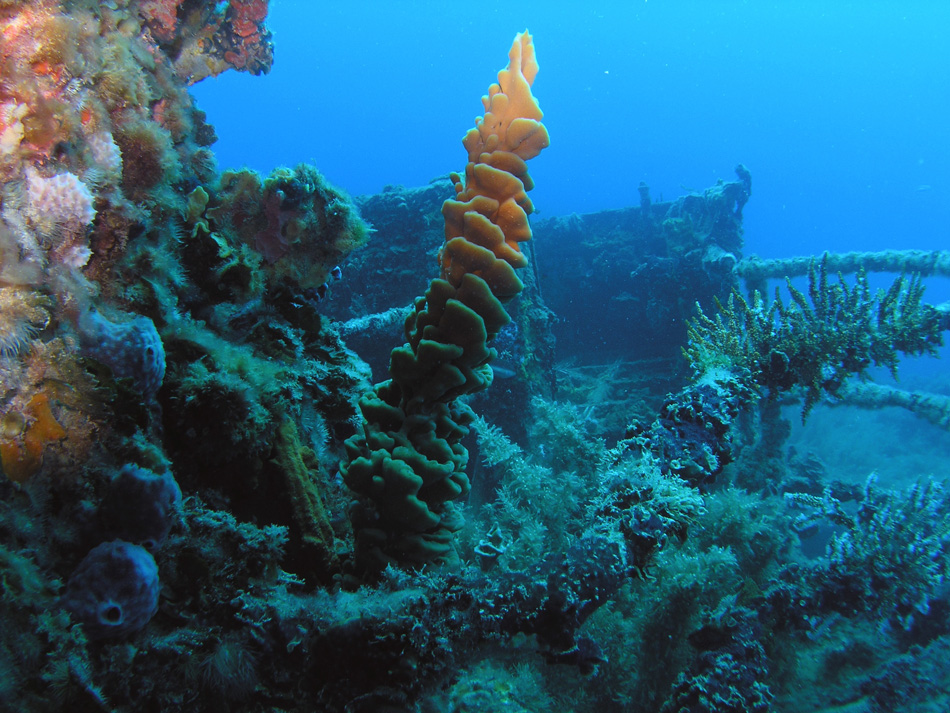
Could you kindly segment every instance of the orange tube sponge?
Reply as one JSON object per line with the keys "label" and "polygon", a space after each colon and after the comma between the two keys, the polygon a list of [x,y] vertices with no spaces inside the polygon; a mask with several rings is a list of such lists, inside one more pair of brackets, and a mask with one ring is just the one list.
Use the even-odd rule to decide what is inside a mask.
{"label": "orange tube sponge", "polygon": [[528,216],[534,209],[526,193],[533,186],[525,163],[550,143],[540,110],[530,88],[538,69],[530,34],[519,33],[509,53],[509,64],[483,99],[485,114],[462,140],[469,156],[464,178],[453,173],[456,197],[443,203],[446,241],[439,254],[441,277],[434,279],[406,322],[407,344],[392,351],[389,380],[360,400],[364,431],[346,441],[347,460],[339,467],[345,483],[358,496],[349,513],[357,537],[356,556],[362,571],[378,571],[390,564],[416,567],[457,561],[453,535],[463,524],[452,502],[470,492],[465,470],[468,454],[461,441],[474,414],[458,397],[486,388],[492,381],[490,363],[496,352],[488,344],[509,319],[503,305],[524,287],[514,271],[528,264],[519,244],[531,238]]}
{"label": "orange tube sponge", "polygon": [[409,345],[393,352],[391,372],[408,406],[421,401],[447,401],[485,388],[491,383],[490,363],[495,351],[485,346],[509,320],[502,305],[521,292],[524,286],[514,271],[528,264],[519,244],[532,238],[528,217],[534,208],[526,193],[533,185],[525,163],[550,144],[547,130],[540,121],[543,115],[530,89],[538,70],[532,37],[527,31],[517,35],[509,53],[509,64],[482,99],[486,112],[462,140],[469,158],[464,177],[452,174],[457,197],[443,203],[446,241],[439,253],[441,279],[433,281],[424,299],[419,299],[405,326]]}
{"label": "orange tube sponge", "polygon": [[534,210],[527,193],[534,185],[528,175],[526,161],[538,155],[549,143],[548,133],[541,121],[543,115],[531,89],[538,67],[531,35],[526,31],[517,35],[509,53],[509,66],[498,73],[498,83],[491,86],[482,100],[486,113],[466,135],[462,142],[468,153],[464,184],[458,173],[452,175],[457,196],[443,205],[446,242],[439,255],[443,278],[457,288],[465,274],[472,273],[486,280],[496,296],[504,301],[519,293],[523,286],[511,268],[521,268],[528,264],[518,244],[532,238],[527,216]]}

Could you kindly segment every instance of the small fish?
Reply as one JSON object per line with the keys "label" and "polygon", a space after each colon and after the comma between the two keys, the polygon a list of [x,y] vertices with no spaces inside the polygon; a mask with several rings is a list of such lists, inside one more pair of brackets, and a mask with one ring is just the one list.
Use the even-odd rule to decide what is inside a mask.
{"label": "small fish", "polygon": [[323,301],[326,297],[330,286],[326,283],[324,283],[315,288],[311,287],[306,288],[303,293],[305,298],[319,302]]}
{"label": "small fish", "polygon": [[491,364],[490,365],[495,378],[502,379],[508,379],[517,377],[517,373],[513,367],[513,365],[507,365],[503,362],[499,361]]}

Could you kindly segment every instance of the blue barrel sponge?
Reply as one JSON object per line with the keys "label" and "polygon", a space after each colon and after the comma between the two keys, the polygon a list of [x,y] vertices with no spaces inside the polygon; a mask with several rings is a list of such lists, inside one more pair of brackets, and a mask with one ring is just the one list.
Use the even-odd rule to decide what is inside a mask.
{"label": "blue barrel sponge", "polygon": [[147,398],[153,397],[162,384],[166,366],[165,353],[161,339],[151,319],[140,315],[129,321],[119,322],[110,321],[92,307],[80,314],[78,326],[83,354],[109,366],[116,378],[129,378],[137,391]]}
{"label": "blue barrel sponge", "polygon": [[63,603],[65,607],[83,627],[88,638],[94,640],[125,636],[143,628],[157,611],[159,592],[158,570],[154,558],[143,547],[120,540],[100,544],[89,552],[68,581]]}
{"label": "blue barrel sponge", "polygon": [[159,474],[132,464],[126,464],[112,481],[110,488],[103,502],[101,510],[106,527],[113,535],[126,541],[141,545],[153,553],[164,543],[178,514],[182,497],[181,491],[172,473],[167,471]]}

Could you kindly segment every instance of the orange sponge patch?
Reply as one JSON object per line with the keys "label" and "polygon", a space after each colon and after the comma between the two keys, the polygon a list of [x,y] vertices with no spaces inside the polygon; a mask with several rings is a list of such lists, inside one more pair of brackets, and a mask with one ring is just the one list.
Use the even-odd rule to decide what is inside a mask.
{"label": "orange sponge patch", "polygon": [[47,395],[39,392],[33,396],[27,405],[26,410],[33,420],[22,432],[9,435],[0,441],[0,462],[7,477],[15,482],[22,483],[38,471],[42,463],[42,454],[48,443],[59,441],[66,437],[66,432],[53,416]]}

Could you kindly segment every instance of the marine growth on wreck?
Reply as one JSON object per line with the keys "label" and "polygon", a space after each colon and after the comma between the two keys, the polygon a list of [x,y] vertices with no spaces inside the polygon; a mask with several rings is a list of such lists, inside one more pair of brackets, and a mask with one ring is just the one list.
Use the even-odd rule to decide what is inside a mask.
{"label": "marine growth on wreck", "polygon": [[[0,3],[0,610],[0,709],[14,711],[494,711],[782,712],[936,710],[947,705],[950,638],[950,492],[935,469],[895,483],[870,472],[851,478],[794,445],[803,427],[835,409],[911,415],[939,448],[949,444],[950,397],[889,381],[907,355],[935,355],[950,324],[950,307],[927,302],[927,281],[950,273],[948,253],[893,250],[764,261],[744,255],[743,210],[752,197],[753,173],[740,163],[734,178],[665,202],[640,183],[636,205],[592,214],[536,218],[527,161],[556,148],[532,89],[546,40],[520,31],[459,152],[460,171],[423,186],[352,198],[307,163],[271,170],[217,169],[214,131],[187,87],[226,71],[265,74],[275,60],[266,0],[25,0]],[[501,62],[505,47],[483,47]]]}

